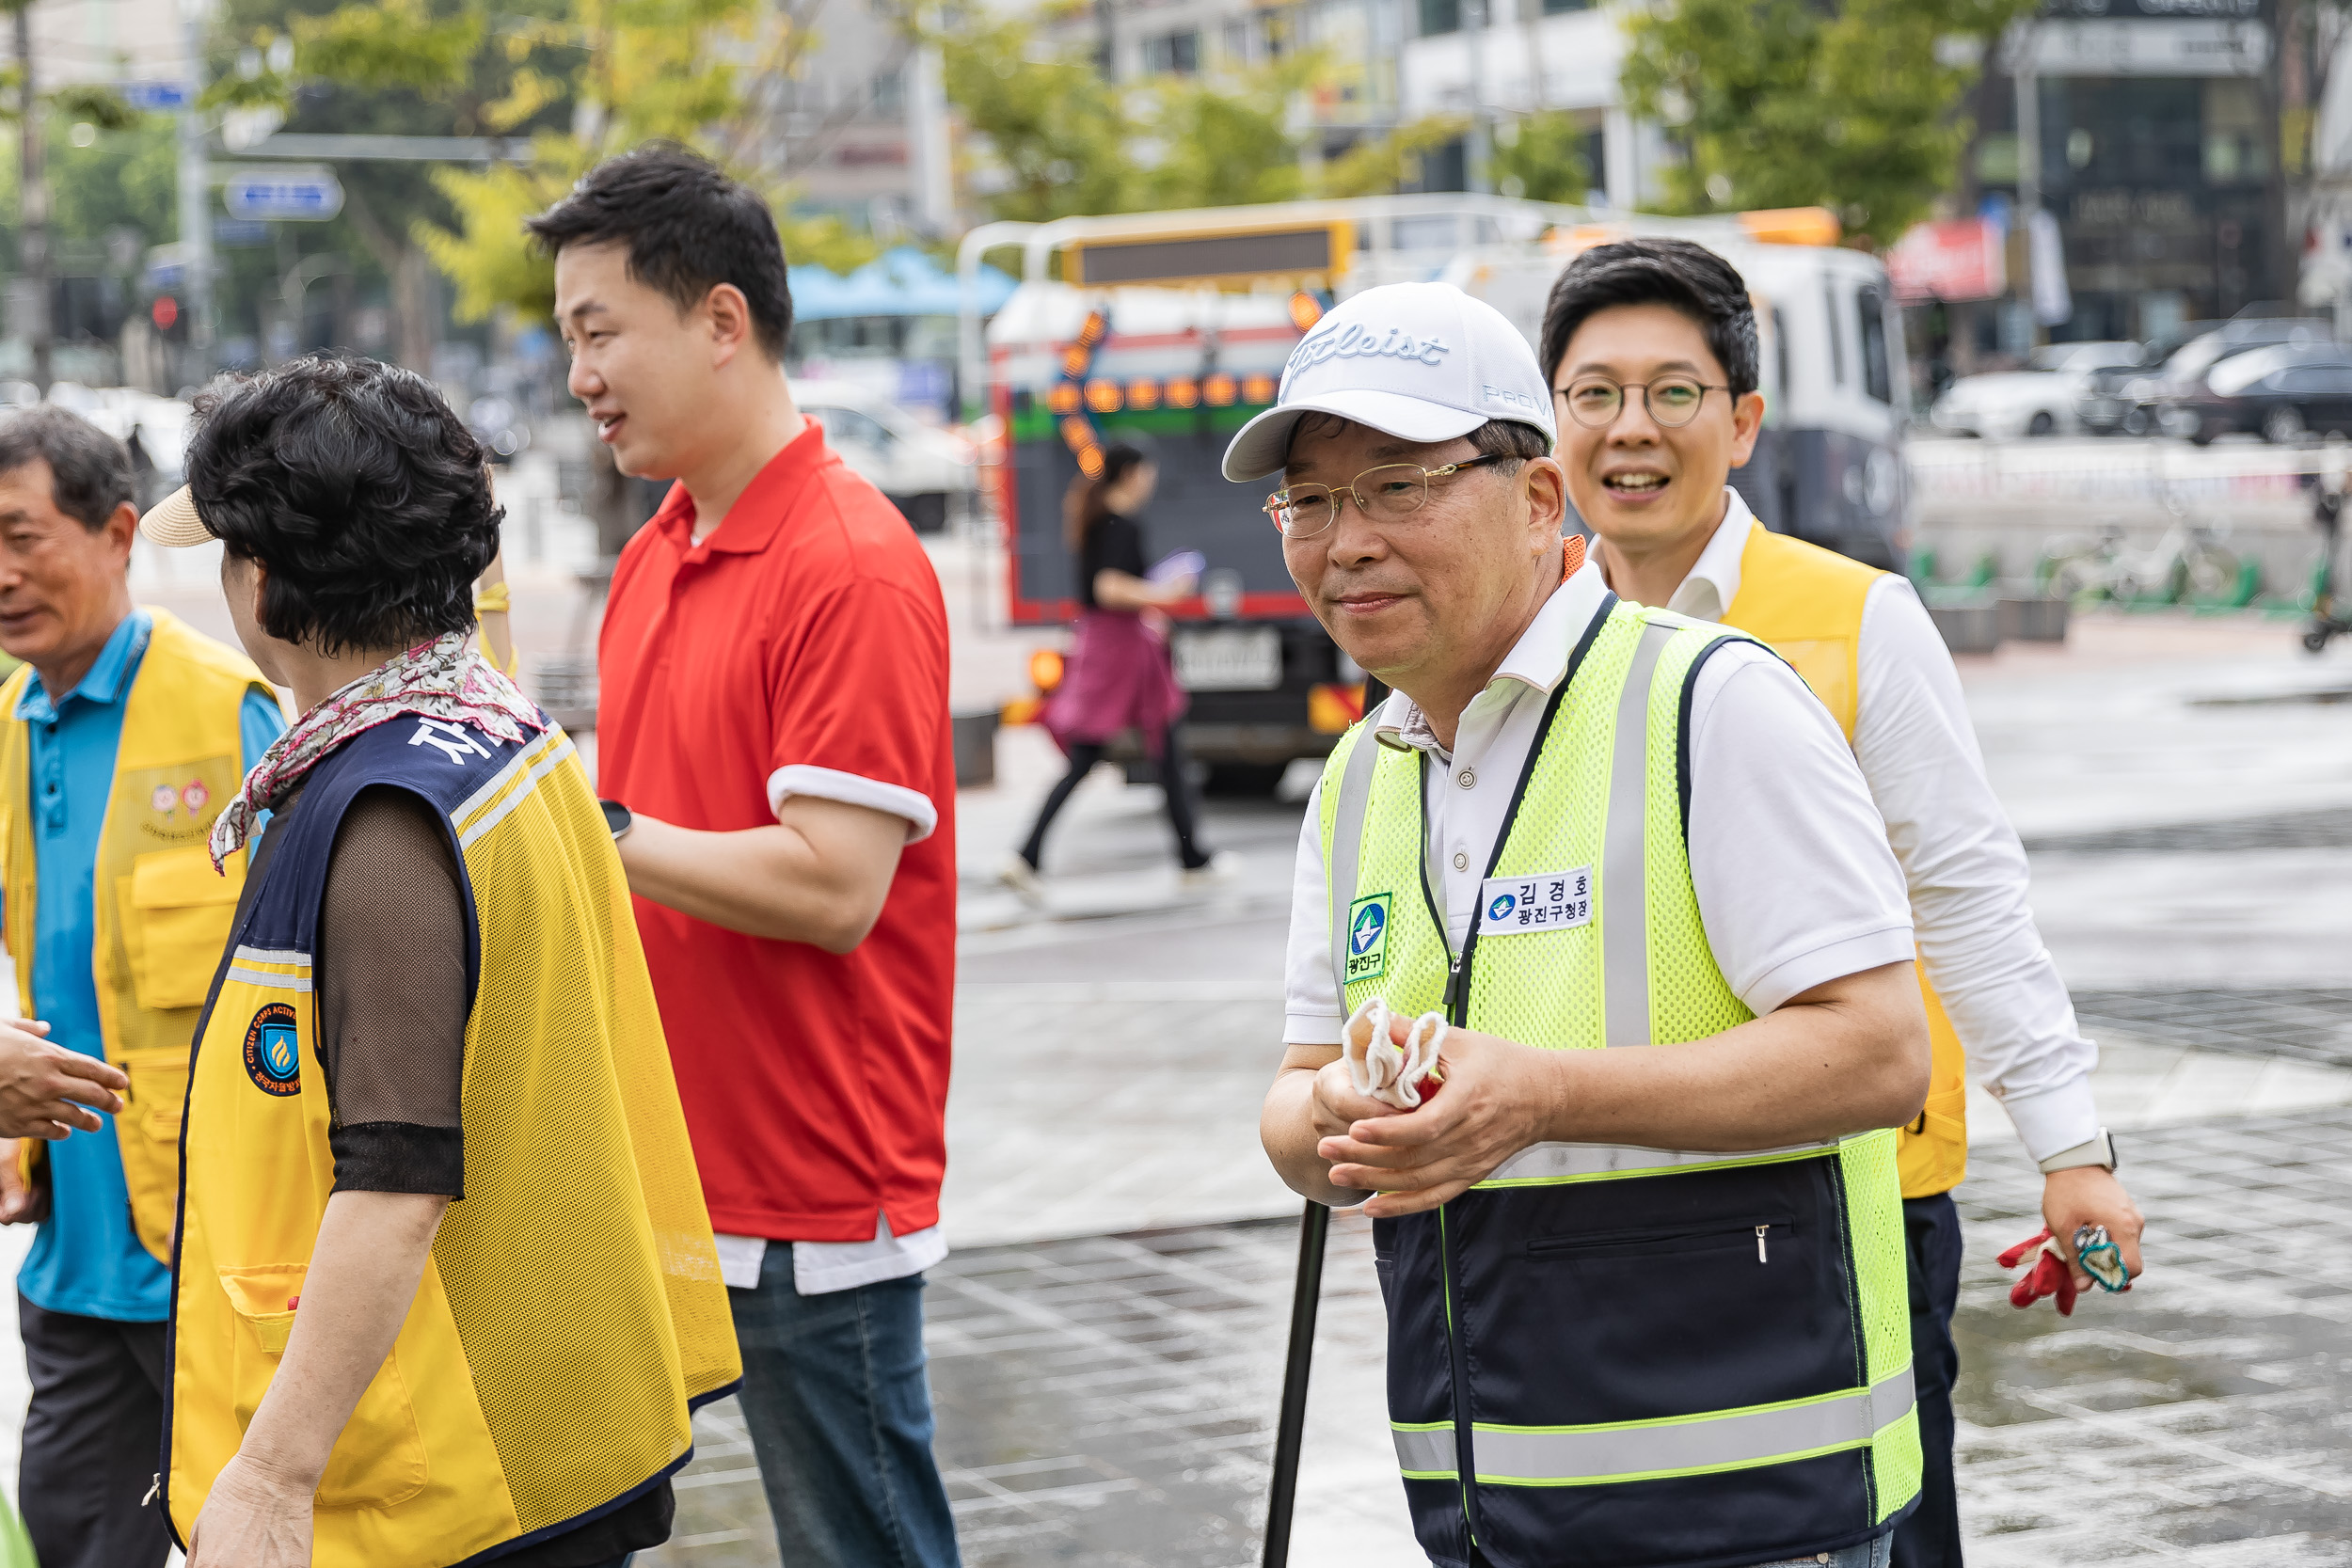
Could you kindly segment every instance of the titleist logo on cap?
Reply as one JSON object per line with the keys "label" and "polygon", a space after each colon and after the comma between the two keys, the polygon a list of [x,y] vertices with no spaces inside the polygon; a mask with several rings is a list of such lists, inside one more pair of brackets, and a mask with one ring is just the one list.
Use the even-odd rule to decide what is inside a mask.
{"label": "titleist logo on cap", "polygon": [[1436,338],[1420,338],[1391,325],[1384,334],[1351,323],[1338,329],[1304,339],[1295,348],[1286,366],[1286,375],[1337,357],[1391,356],[1436,367],[1450,346]]}

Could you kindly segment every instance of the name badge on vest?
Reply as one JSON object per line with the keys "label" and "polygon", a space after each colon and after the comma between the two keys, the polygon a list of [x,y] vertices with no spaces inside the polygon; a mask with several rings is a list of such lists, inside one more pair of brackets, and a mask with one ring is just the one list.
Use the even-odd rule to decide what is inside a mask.
{"label": "name badge on vest", "polygon": [[1489,879],[1482,883],[1479,933],[1483,940],[1587,925],[1592,917],[1592,866],[1529,877]]}

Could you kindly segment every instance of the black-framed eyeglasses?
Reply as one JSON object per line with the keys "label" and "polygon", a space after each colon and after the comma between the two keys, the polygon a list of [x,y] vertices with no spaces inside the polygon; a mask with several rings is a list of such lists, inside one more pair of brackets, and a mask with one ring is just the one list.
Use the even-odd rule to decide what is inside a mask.
{"label": "black-framed eyeglasses", "polygon": [[1422,509],[1428,497],[1428,483],[1496,460],[1508,454],[1489,453],[1432,468],[1411,464],[1382,465],[1361,472],[1348,484],[1335,487],[1313,483],[1289,486],[1269,496],[1263,508],[1288,539],[1311,537],[1329,528],[1340,513],[1343,496],[1353,499],[1363,516],[1376,523],[1396,522]]}
{"label": "black-framed eyeglasses", "polygon": [[1640,390],[1648,418],[1662,428],[1679,428],[1692,422],[1698,415],[1707,390],[1730,390],[1727,385],[1703,383],[1689,375],[1661,376],[1647,383],[1620,383],[1605,376],[1590,375],[1577,378],[1566,387],[1554,389],[1554,397],[1565,404],[1572,419],[1587,428],[1606,428],[1614,422],[1624,407],[1626,392]]}

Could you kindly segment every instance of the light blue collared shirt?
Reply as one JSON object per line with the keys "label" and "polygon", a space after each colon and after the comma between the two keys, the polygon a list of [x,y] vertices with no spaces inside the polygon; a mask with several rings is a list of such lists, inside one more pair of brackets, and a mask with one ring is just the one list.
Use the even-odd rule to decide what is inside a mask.
{"label": "light blue collared shirt", "polygon": [[[126,699],[152,634],[152,617],[138,610],[119,625],[77,687],[54,699],[38,677],[29,681],[13,713],[28,726],[32,836],[37,865],[37,903],[31,996],[21,1000],[24,1014],[50,1022],[52,1041],[103,1059],[95,979],[94,875],[100,834],[110,797]],[[23,1296],[46,1310],[120,1322],[161,1322],[169,1316],[169,1271],[139,1243],[133,1223],[113,1117],[102,1116],[103,1127],[47,1146],[52,1204],[17,1280]],[[244,762],[248,770],[285,727],[275,700],[253,690],[240,712]]]}

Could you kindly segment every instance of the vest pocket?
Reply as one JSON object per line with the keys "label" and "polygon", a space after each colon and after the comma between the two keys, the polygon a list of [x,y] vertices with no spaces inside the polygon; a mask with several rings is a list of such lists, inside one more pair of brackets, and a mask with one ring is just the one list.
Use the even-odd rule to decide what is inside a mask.
{"label": "vest pocket", "polygon": [[[314,1500],[320,1509],[392,1507],[421,1493],[428,1478],[426,1455],[409,1395],[399,1371],[395,1349],[371,1381],[333,1449]],[[307,1265],[283,1264],[218,1269],[218,1276],[239,1323],[231,1360],[231,1398],[239,1432],[246,1431],[278,1366],[290,1336]]]}
{"label": "vest pocket", "polygon": [[1652,1255],[1753,1246],[1756,1261],[1770,1266],[1772,1245],[1791,1241],[1796,1228],[1793,1215],[1785,1212],[1685,1226],[1534,1238],[1525,1246],[1529,1259],[1535,1262],[1557,1259],[1638,1258]]}
{"label": "vest pocket", "polygon": [[161,1261],[169,1262],[170,1231],[177,1202],[179,1139],[189,1075],[189,1052],[182,1047],[126,1051],[117,1063],[131,1080],[124,1111],[117,1118],[118,1143],[135,1228],[142,1244]]}
{"label": "vest pocket", "polygon": [[1810,1398],[1853,1387],[1863,1375],[1834,1159],[1806,1158],[1749,1166],[1482,1193],[1456,1216],[1464,1260],[1458,1318],[1474,1361],[1507,1354],[1512,1377],[1480,1390],[1478,1418],[1507,1425],[1574,1426],[1659,1420]]}
{"label": "vest pocket", "polygon": [[126,934],[138,1006],[150,1010],[201,1006],[229,939],[242,882],[242,861],[227,876],[214,869],[208,848],[200,846],[139,855],[134,859],[127,903],[133,912]]}

